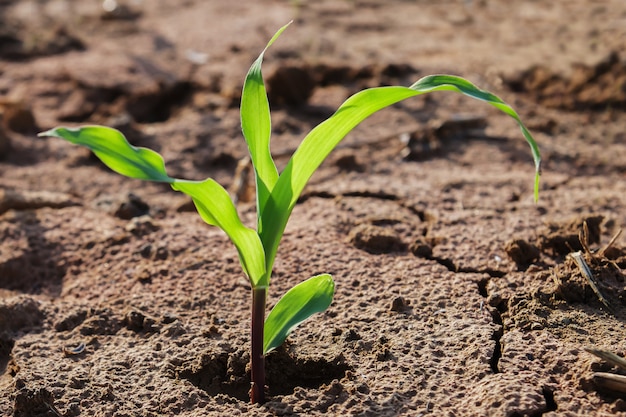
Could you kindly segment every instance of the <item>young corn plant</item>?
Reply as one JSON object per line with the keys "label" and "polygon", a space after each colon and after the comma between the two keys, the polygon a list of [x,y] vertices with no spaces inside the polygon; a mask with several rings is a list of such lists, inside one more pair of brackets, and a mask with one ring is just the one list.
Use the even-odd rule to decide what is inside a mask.
{"label": "young corn plant", "polygon": [[448,75],[431,75],[421,79],[409,87],[394,86],[366,89],[348,98],[331,117],[312,130],[303,140],[282,172],[278,172],[270,152],[271,123],[269,105],[262,75],[261,68],[265,52],[286,28],[286,24],[273,37],[250,68],[244,83],[240,109],[242,130],[255,172],[257,217],[256,230],[243,224],[227,191],[211,177],[201,182],[170,177],[166,172],[163,157],[150,149],[132,146],[118,130],[101,126],[88,126],[77,128],[59,127],[43,132],[40,136],[57,137],[88,148],[113,171],[132,178],[169,183],[173,189],[184,193],[191,197],[201,218],[210,225],[219,227],[226,233],[237,249],[241,265],[250,282],[252,295],[251,330],[251,381],[250,398],[252,403],[263,403],[265,399],[265,355],[282,344],[294,328],[315,313],[324,311],[331,304],[335,287],[332,277],[327,274],[318,275],[301,282],[285,293],[265,319],[266,301],[273,267],[279,244],[291,213],[308,180],[329,154],[348,133],[370,115],[393,104],[418,95],[435,91],[455,91],[488,103],[510,116],[517,122],[531,149],[535,164],[534,196],[538,198],[540,157],[537,144],[514,110],[497,96],[478,88],[465,79]]}

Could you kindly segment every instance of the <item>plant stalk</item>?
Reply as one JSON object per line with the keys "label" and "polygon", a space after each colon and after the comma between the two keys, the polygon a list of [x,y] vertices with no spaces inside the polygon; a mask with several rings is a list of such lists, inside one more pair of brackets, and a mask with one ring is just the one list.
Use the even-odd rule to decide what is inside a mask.
{"label": "plant stalk", "polygon": [[252,288],[252,311],[251,334],[251,354],[250,358],[251,370],[251,382],[250,397],[251,403],[259,403],[261,404],[265,402],[265,358],[263,352],[265,309],[266,305],[267,287],[261,288]]}

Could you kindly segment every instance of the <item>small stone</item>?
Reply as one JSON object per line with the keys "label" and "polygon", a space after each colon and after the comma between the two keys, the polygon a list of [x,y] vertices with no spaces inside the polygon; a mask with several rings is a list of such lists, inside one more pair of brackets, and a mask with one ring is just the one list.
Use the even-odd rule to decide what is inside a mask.
{"label": "small stone", "polygon": [[144,331],[147,332],[155,332],[159,331],[159,327],[155,319],[146,315],[142,312],[138,310],[130,310],[124,318],[124,325],[129,329],[138,332]]}
{"label": "small stone", "polygon": [[220,334],[218,327],[214,325],[210,325],[206,331],[202,334],[206,337],[209,337]]}
{"label": "small stone", "polygon": [[153,250],[153,248],[151,244],[147,243],[148,244],[144,244],[139,250],[139,254],[144,258],[148,259],[152,256]]}
{"label": "small stone", "polygon": [[368,224],[360,224],[352,229],[349,234],[349,240],[354,246],[373,254],[400,252],[406,250],[406,246],[395,231],[391,229],[379,226]]}
{"label": "small stone", "polygon": [[165,313],[162,317],[161,322],[165,324],[169,324],[174,322],[174,321],[178,320],[178,316],[174,315],[176,314],[169,313]]}
{"label": "small stone", "polygon": [[142,236],[147,235],[155,231],[159,230],[159,226],[155,224],[150,216],[145,215],[145,216],[136,217],[132,218],[126,226],[126,230],[136,236]]}
{"label": "small stone", "polygon": [[410,302],[403,297],[399,296],[395,298],[394,298],[391,304],[390,310],[396,312],[401,312],[405,311],[408,307],[410,303]]}
{"label": "small stone", "polygon": [[165,260],[168,258],[169,252],[166,246],[161,246],[159,247],[158,247],[155,254],[155,258],[161,260]]}
{"label": "small stone", "polygon": [[432,256],[432,248],[430,244],[428,244],[424,238],[418,238],[409,246],[409,250],[417,257],[421,258],[430,259]]}
{"label": "small stone", "polygon": [[143,324],[145,316],[142,312],[138,311],[131,311],[127,313],[124,319],[124,324],[130,329],[135,331],[139,331],[143,329]]}
{"label": "small stone", "polygon": [[487,304],[493,307],[496,307],[502,303],[503,299],[501,294],[497,292],[493,292],[495,293],[490,293],[487,300]]}
{"label": "small stone", "polygon": [[147,284],[152,282],[152,276],[150,272],[146,269],[142,269],[136,276],[136,278],[139,282],[143,284]]}
{"label": "small stone", "polygon": [[150,209],[149,205],[146,203],[139,197],[133,193],[129,193],[126,201],[122,202],[114,214],[117,217],[121,219],[128,220],[132,218],[141,216],[149,214]]}
{"label": "small stone", "polygon": [[105,308],[105,309],[91,312],[92,315],[85,320],[80,326],[80,333],[85,336],[98,335],[112,335],[117,333],[121,327],[120,321],[115,317],[110,309]]}

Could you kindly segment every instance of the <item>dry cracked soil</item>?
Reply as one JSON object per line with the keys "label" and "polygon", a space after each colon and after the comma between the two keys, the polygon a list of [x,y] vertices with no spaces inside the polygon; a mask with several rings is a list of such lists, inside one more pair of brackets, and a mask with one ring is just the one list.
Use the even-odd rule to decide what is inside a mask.
{"label": "dry cracked soil", "polygon": [[[626,351],[625,238],[611,240],[626,223],[626,4],[621,0],[524,1],[270,0],[229,2],[188,0],[2,0],[0,9],[0,416],[555,416],[626,415],[623,369],[586,351],[591,347],[623,356]],[[281,168],[307,131],[328,117],[347,96],[368,86],[409,85],[427,73],[458,74],[496,93],[516,108],[539,142],[544,162],[539,202],[533,202],[533,166],[530,152],[514,121],[482,103],[450,93],[437,93],[408,100],[373,116],[351,133],[315,174],[295,208],[276,261],[268,306],[296,282],[319,273],[330,272],[338,285],[333,305],[298,328],[281,348],[267,357],[268,403],[248,404],[250,288],[225,234],[203,223],[185,197],[162,185],[129,180],[113,174],[85,150],[59,140],[38,138],[35,133],[58,125],[105,124],[122,130],[133,144],[161,151],[171,175],[193,179],[213,177],[230,189],[237,183],[236,168],[247,153],[240,130],[238,106],[244,73],[276,29],[291,20],[295,21],[267,54],[264,70],[273,111],[273,154]],[[254,206],[244,188],[237,206],[246,224],[254,224]],[[570,253],[578,253],[590,269],[599,297]]]}

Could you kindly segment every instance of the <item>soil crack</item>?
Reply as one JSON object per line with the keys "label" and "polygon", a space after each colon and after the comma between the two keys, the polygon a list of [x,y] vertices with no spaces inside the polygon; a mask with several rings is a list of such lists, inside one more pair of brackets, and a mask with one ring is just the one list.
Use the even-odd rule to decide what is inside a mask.
{"label": "soil crack", "polygon": [[[499,365],[499,361],[502,355],[502,350],[501,339],[503,336],[504,332],[502,316],[503,311],[502,306],[496,306],[496,308],[490,310],[493,321],[498,327],[493,331],[491,338],[494,342],[494,348],[490,359],[489,360],[490,368],[494,374],[500,373]],[[492,277],[483,279],[477,283],[479,293],[485,300],[489,297],[487,287]]]}
{"label": "soil crack", "polygon": [[333,199],[339,197],[352,197],[369,198],[392,201],[397,201],[401,199],[395,194],[390,194],[383,191],[349,191],[341,193],[333,193],[326,190],[317,191],[313,190],[313,191],[302,193],[297,202],[300,204],[314,197],[326,199]]}
{"label": "soil crack", "polygon": [[[494,374],[500,373],[499,366],[499,361],[502,355],[502,350],[501,339],[504,333],[501,324],[498,330],[494,331],[492,335],[492,340],[494,340],[494,349],[491,357],[489,362],[491,369]],[[500,313],[496,313],[498,317],[500,317]],[[497,323],[497,319],[493,321]]]}
{"label": "soil crack", "polygon": [[425,258],[431,260],[432,260],[447,268],[450,272],[459,273],[464,273],[487,274],[491,278],[501,278],[505,276],[506,272],[494,269],[488,268],[481,269],[479,268],[464,267],[460,267],[454,263],[451,259],[442,257],[432,256],[432,255]]}
{"label": "soil crack", "polygon": [[554,395],[554,390],[548,387],[543,387],[542,392],[546,402],[546,408],[545,412],[555,411],[559,410],[555,400]]}

